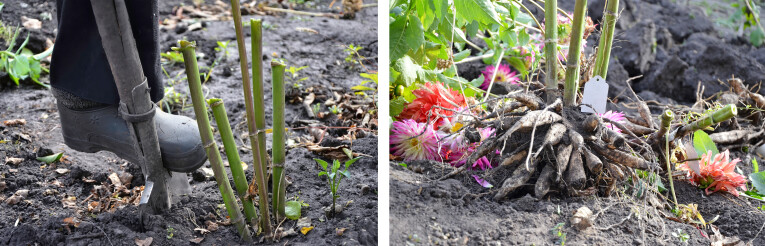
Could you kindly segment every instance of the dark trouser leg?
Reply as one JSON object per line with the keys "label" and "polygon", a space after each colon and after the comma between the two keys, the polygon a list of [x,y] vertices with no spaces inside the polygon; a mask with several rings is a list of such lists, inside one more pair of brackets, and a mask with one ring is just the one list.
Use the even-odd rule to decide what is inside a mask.
{"label": "dark trouser leg", "polygon": [[[90,2],[86,0],[57,0],[58,31],[53,52],[50,72],[51,84],[54,89],[54,94],[61,102],[65,106],[77,109],[94,105],[116,105],[119,101],[118,92],[112,75],[111,70],[103,49]],[[143,69],[151,90],[151,97],[154,102],[159,101],[163,95],[159,58],[158,25],[158,15],[157,0],[130,0],[126,2],[132,27]]]}

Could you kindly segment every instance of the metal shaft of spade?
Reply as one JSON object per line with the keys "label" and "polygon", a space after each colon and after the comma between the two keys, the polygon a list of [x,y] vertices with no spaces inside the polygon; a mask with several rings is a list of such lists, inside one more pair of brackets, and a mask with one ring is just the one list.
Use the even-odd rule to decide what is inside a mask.
{"label": "metal shaft of spade", "polygon": [[104,50],[108,60],[118,91],[120,100],[119,110],[123,118],[133,126],[129,128],[136,142],[136,153],[142,153],[142,163],[138,163],[146,179],[146,184],[140,202],[142,211],[158,213],[170,208],[170,198],[168,192],[167,181],[170,175],[163,165],[153,116],[156,108],[150,97],[148,84],[143,72],[132,31],[126,6],[124,0],[91,0],[92,7]]}

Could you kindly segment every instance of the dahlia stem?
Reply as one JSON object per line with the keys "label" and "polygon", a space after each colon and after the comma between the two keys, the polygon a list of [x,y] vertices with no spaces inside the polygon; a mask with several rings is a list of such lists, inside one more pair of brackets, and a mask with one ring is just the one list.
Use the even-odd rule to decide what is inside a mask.
{"label": "dahlia stem", "polygon": [[659,130],[657,134],[659,137],[663,137],[669,130],[672,121],[674,117],[672,111],[668,110],[666,110],[660,117],[661,122]]}
{"label": "dahlia stem", "polygon": [[576,0],[575,7],[574,18],[572,21],[572,29],[569,47],[569,52],[566,67],[566,79],[564,87],[564,105],[570,107],[575,105],[577,96],[578,87],[580,59],[582,42],[584,27],[584,18],[586,14],[587,0]]}
{"label": "dahlia stem", "polygon": [[559,96],[558,89],[558,84],[557,77],[558,79],[557,48],[558,43],[557,26],[557,14],[555,11],[557,8],[557,0],[547,0],[545,3],[545,55],[546,59],[545,64],[545,78],[547,97],[547,103],[549,104],[556,100]]}
{"label": "dahlia stem", "polygon": [[264,106],[265,106],[264,99],[263,70],[262,57],[262,20],[258,19],[250,19],[251,35],[251,46],[252,74],[253,92],[255,103],[254,105],[255,125],[258,131],[257,137],[259,143],[264,143],[259,145],[260,149],[259,152],[261,153],[260,158],[261,163],[267,163],[266,138],[266,130]]}
{"label": "dahlia stem", "polygon": [[667,169],[667,173],[671,191],[673,199],[675,206],[677,206],[677,200],[673,182],[672,172],[671,165],[671,158],[669,158],[670,152],[669,147],[670,137],[668,133],[666,136],[665,134],[665,149]]}
{"label": "dahlia stem", "polygon": [[245,241],[250,242],[252,239],[239,207],[225,171],[223,167],[222,160],[217,145],[214,141],[205,103],[197,63],[195,52],[195,43],[183,40],[178,41],[180,48],[174,48],[181,51],[183,55],[194,110],[200,133],[208,158],[213,170],[214,176],[217,182],[229,216],[231,220],[235,225],[241,237]]}
{"label": "dahlia stem", "polygon": [[272,125],[273,129],[272,156],[273,164],[272,201],[274,213],[277,217],[277,221],[280,221],[279,217],[284,215],[286,186],[284,169],[285,159],[285,122],[284,118],[285,104],[284,74],[285,68],[285,64],[278,61],[272,61],[271,65],[272,69],[272,82],[273,88],[272,92],[273,108],[273,121]]}
{"label": "dahlia stem", "polygon": [[257,221],[257,213],[253,204],[252,200],[247,198],[248,182],[243,169],[238,151],[237,145],[234,138],[226,112],[223,100],[216,98],[214,98],[207,101],[211,108],[219,130],[234,181],[237,194],[242,202],[247,223],[254,226]]}
{"label": "dahlia stem", "polygon": [[254,110],[253,91],[251,88],[251,83],[247,67],[247,57],[242,28],[240,5],[239,0],[231,0],[232,12],[236,35],[238,50],[240,61],[240,68],[242,75],[242,79],[245,103],[247,124],[253,157],[255,176],[254,180],[258,187],[260,218],[260,223],[264,233],[271,234],[271,224],[269,212],[268,201],[267,178],[266,163],[261,161],[261,154],[266,154],[261,152],[260,144],[265,144],[265,142],[260,142],[256,137],[259,131],[255,123],[256,122]]}
{"label": "dahlia stem", "polygon": [[618,18],[618,10],[619,0],[607,0],[603,21],[604,24],[596,58],[596,61],[594,69],[594,74],[600,76],[604,79],[606,79],[607,74],[614,33],[615,25]]}
{"label": "dahlia stem", "polygon": [[710,126],[732,118],[737,115],[737,107],[733,104],[729,104],[711,114],[689,124],[682,126],[677,132],[671,139],[674,140],[682,137],[688,134],[697,130],[703,129]]}

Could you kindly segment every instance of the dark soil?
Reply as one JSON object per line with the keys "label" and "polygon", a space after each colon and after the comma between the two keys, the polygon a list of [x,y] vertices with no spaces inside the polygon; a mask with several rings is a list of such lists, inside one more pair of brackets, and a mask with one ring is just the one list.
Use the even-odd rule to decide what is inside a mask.
{"label": "dark soil", "polygon": [[[26,126],[0,126],[0,181],[4,181],[7,187],[0,186],[0,201],[9,198],[18,190],[29,189],[29,195],[17,204],[0,206],[0,245],[136,245],[135,239],[153,238],[153,245],[190,245],[192,239],[203,237],[202,245],[231,245],[242,244],[233,226],[221,225],[218,230],[203,235],[194,228],[207,228],[205,221],[224,221],[225,211],[216,182],[199,170],[189,175],[193,191],[191,195],[181,197],[170,212],[141,218],[136,206],[128,205],[111,212],[91,213],[82,209],[88,206],[85,200],[97,184],[109,183],[108,175],[112,173],[130,173],[135,177],[131,186],[143,186],[140,169],[108,152],[90,154],[74,151],[63,143],[55,100],[51,93],[26,81],[19,87],[7,85],[7,81],[0,81],[0,121],[26,118]],[[256,241],[276,245],[376,245],[378,225],[376,112],[371,112],[371,122],[363,125],[348,112],[342,120],[332,115],[320,120],[311,121],[301,103],[287,104],[285,117],[288,127],[305,127],[309,123],[326,126],[348,127],[352,124],[369,129],[358,131],[354,141],[340,139],[349,132],[346,128],[330,130],[320,145],[327,146],[349,145],[353,152],[365,155],[349,169],[352,175],[341,183],[338,202],[349,205],[338,216],[326,216],[322,207],[330,206],[331,198],[325,179],[317,176],[320,168],[312,158],[329,159],[303,147],[287,148],[286,178],[293,183],[287,188],[288,199],[293,196],[311,205],[302,209],[302,216],[310,218],[314,229],[305,235],[300,233],[295,221],[288,220],[281,225],[284,230],[295,229],[298,233],[273,242],[257,236]],[[364,80],[359,73],[377,70],[377,8],[370,7],[362,10],[351,20],[293,15],[265,16],[242,16],[245,20],[261,17],[264,21],[264,64],[275,57],[286,58],[288,66],[309,66],[299,72],[308,79],[302,82],[301,90],[312,90],[322,104],[336,93],[352,95],[350,88]],[[169,51],[179,38],[195,41],[204,57],[200,59],[200,67],[208,66],[225,53],[214,50],[217,41],[231,41],[228,50],[230,56],[214,67],[211,79],[204,85],[207,98],[217,97],[225,100],[236,136],[245,133],[242,89],[233,23],[229,21],[203,21],[203,29],[191,31],[180,29],[163,31],[160,38],[162,52]],[[36,18],[43,12],[52,15],[52,20],[43,21],[43,29],[37,31],[43,46],[46,38],[55,39],[55,1],[6,1],[1,20],[12,25],[19,25],[21,16]],[[359,54],[366,57],[363,67],[345,62],[347,44],[362,46]],[[310,4],[295,6],[306,11],[338,12],[339,1],[332,10],[328,9],[329,1],[309,1]],[[192,6],[192,1],[160,1],[160,20],[170,16],[176,5]],[[64,152],[66,160],[55,165],[46,165],[35,158],[46,152]],[[247,144],[240,143],[242,160],[251,167],[245,172],[248,178],[252,177],[251,155]],[[265,66],[265,101],[271,105],[270,67]],[[166,78],[165,83],[183,94],[189,90],[183,81],[173,85],[173,80]],[[298,129],[289,131],[289,138],[311,137],[307,130]],[[61,200],[71,196],[76,197],[77,209],[65,208]],[[164,65],[171,77],[183,71],[183,65]],[[353,97],[371,102],[365,112],[375,111],[374,97]],[[76,227],[63,222],[68,216],[83,221]],[[6,157],[24,158],[19,165],[6,164]],[[193,112],[187,104],[180,114],[194,118]],[[296,28],[311,28],[319,33],[301,31]],[[69,169],[68,173],[58,174],[55,169]],[[336,229],[347,228],[339,236]],[[267,105],[266,114],[270,116],[271,108]],[[299,92],[297,98],[307,95]]]}
{"label": "dark soil", "polygon": [[[437,180],[454,169],[445,164],[436,162],[413,162],[405,168],[395,163],[391,164],[391,243],[395,245],[560,245],[561,238],[552,231],[561,222],[566,245],[682,245],[680,238],[671,234],[680,230],[689,235],[688,245],[710,245],[713,230],[667,219],[663,214],[672,215],[667,206],[658,205],[652,196],[639,197],[629,192],[619,192],[609,197],[567,197],[558,192],[539,200],[528,194],[534,187],[525,187],[510,195],[509,199],[498,201],[492,199],[496,189],[508,175],[488,178],[495,188],[482,188],[470,175],[475,174],[485,176],[490,173],[469,171],[442,181]],[[663,111],[667,105],[690,105],[697,101],[696,94],[699,85],[704,86],[704,98],[728,90],[726,80],[732,76],[742,79],[750,87],[765,80],[765,61],[760,53],[765,49],[754,47],[717,23],[718,19],[729,17],[712,7],[713,13],[707,13],[697,6],[703,1],[650,0],[646,1],[620,0],[621,17],[617,23],[616,36],[608,75],[610,104],[609,109],[636,113],[632,96],[625,85],[628,78],[643,75],[630,81],[637,94],[647,102],[654,114]],[[682,204],[698,204],[698,209],[707,221],[719,216],[713,224],[724,237],[737,238],[748,245],[765,245],[765,212],[759,209],[764,203],[741,197],[717,193],[707,196],[704,191],[676,179],[675,186],[678,202]],[[574,228],[569,220],[579,207],[587,207],[599,216],[595,217],[593,226],[581,232]],[[484,66],[481,62],[459,64],[460,74],[469,79],[477,78]],[[752,172],[751,160],[756,156],[742,152],[741,148],[733,148],[732,155],[743,160],[738,166],[745,175]],[[594,0],[589,3],[588,13],[596,23],[601,22],[604,0]],[[594,53],[591,47],[597,46],[598,35],[594,33],[588,41],[587,55]],[[575,1],[559,1],[559,7],[571,11]],[[543,15],[534,5],[527,4],[541,22]],[[716,5],[729,5],[711,1]],[[761,95],[765,89],[759,88]]]}

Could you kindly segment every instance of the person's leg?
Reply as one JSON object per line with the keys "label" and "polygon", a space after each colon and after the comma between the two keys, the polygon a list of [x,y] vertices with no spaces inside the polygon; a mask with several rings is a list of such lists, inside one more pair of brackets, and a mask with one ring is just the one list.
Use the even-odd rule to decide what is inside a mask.
{"label": "person's leg", "polygon": [[[57,99],[62,132],[66,144],[73,149],[85,152],[110,151],[127,160],[136,163],[141,161],[135,139],[130,134],[131,124],[125,121],[119,114],[117,108],[119,97],[109,64],[103,49],[90,2],[85,0],[57,0],[57,10],[59,27],[51,63],[51,82],[53,94]],[[164,166],[171,171],[182,172],[190,172],[200,167],[207,159],[195,121],[187,117],[172,115],[157,110],[154,118]],[[133,32],[144,72],[150,87],[152,100],[156,102],[162,98],[163,92],[159,63],[158,24],[157,0],[132,0],[127,2]]]}
{"label": "person's leg", "polygon": [[[52,88],[57,95],[63,95],[62,102],[65,106],[79,108],[102,104],[115,105],[119,102],[119,98],[111,70],[102,46],[90,1],[80,0],[57,0],[58,33],[56,39],[51,64],[50,75]],[[151,90],[151,97],[154,102],[158,102],[163,96],[163,89],[161,77],[158,35],[158,12],[156,0],[132,0],[126,2],[132,28],[143,70]]]}

